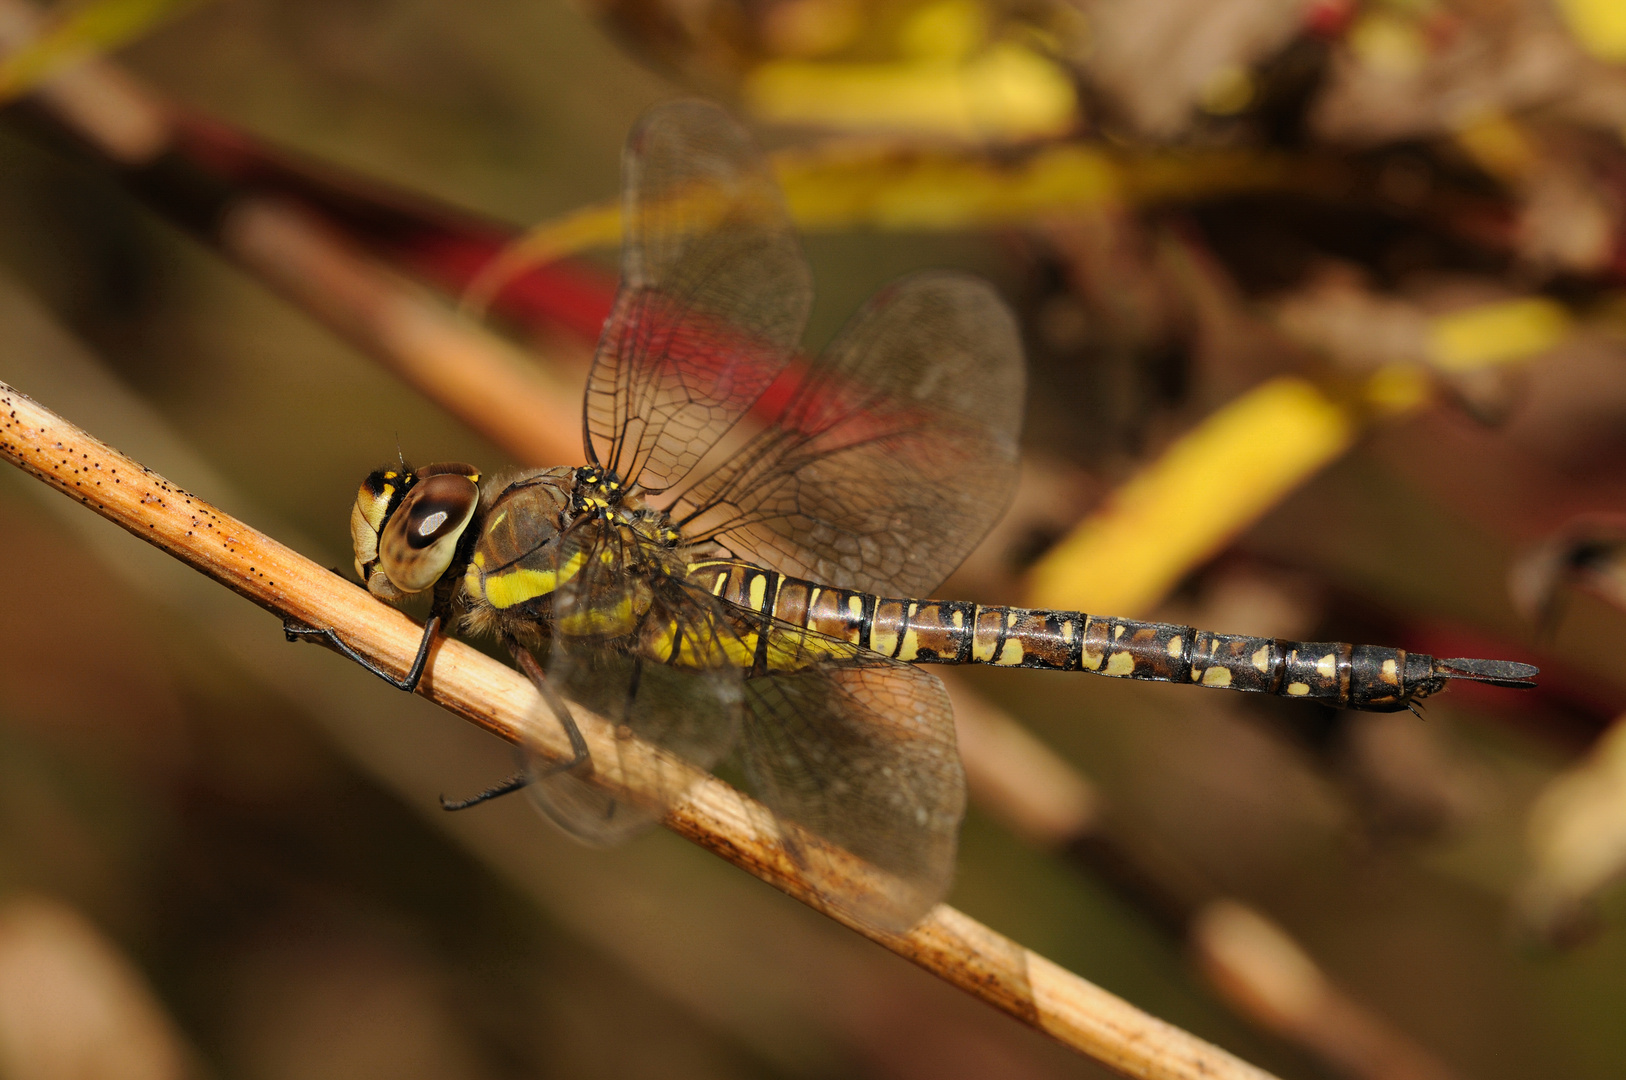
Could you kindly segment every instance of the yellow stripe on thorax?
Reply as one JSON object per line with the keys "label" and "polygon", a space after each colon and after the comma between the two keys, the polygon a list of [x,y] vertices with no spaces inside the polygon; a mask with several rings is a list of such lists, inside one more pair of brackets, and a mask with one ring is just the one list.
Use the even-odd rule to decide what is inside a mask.
{"label": "yellow stripe on thorax", "polygon": [[576,552],[567,562],[562,570],[542,570],[518,567],[487,575],[483,573],[484,561],[483,554],[477,553],[466,574],[465,587],[474,598],[483,598],[496,609],[505,609],[554,592],[562,582],[570,580],[580,571],[586,560],[586,552]]}

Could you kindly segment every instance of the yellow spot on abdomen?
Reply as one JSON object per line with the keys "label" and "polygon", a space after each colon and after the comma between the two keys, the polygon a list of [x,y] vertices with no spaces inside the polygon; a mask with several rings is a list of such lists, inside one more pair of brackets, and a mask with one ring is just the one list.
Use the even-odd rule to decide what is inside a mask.
{"label": "yellow spot on abdomen", "polygon": [[1287,693],[1292,696],[1305,696],[1309,694],[1310,688],[1308,684],[1301,682],[1293,682],[1287,688]]}
{"label": "yellow spot on abdomen", "polygon": [[1398,672],[1397,663],[1395,659],[1384,660],[1381,666],[1381,677],[1384,682],[1393,685],[1398,685]]}
{"label": "yellow spot on abdomen", "polygon": [[1253,666],[1262,673],[1268,672],[1269,666],[1269,659],[1270,645],[1261,646],[1261,647],[1253,653],[1250,659]]}
{"label": "yellow spot on abdomen", "polygon": [[1084,669],[1092,671],[1099,671],[1103,665],[1104,653],[1100,651],[1093,651],[1085,647],[1081,652],[1081,665]]}
{"label": "yellow spot on abdomen", "polygon": [[758,573],[749,575],[748,596],[749,607],[754,611],[761,611],[765,600],[768,581],[767,575]]}
{"label": "yellow spot on abdomen", "polygon": [[911,628],[904,633],[902,643],[898,653],[898,659],[905,661],[913,661],[919,654],[918,636],[915,630]]}
{"label": "yellow spot on abdomen", "polygon": [[1182,636],[1177,636],[1170,639],[1167,648],[1168,655],[1177,658],[1182,657],[1184,645]]}
{"label": "yellow spot on abdomen", "polygon": [[1020,642],[1014,638],[1007,638],[995,663],[999,666],[1020,666],[1025,654]]}
{"label": "yellow spot on abdomen", "polygon": [[1201,680],[1202,685],[1212,687],[1225,687],[1230,685],[1232,680],[1232,672],[1227,668],[1219,666],[1207,668]]}
{"label": "yellow spot on abdomen", "polygon": [[1336,656],[1332,652],[1320,658],[1316,664],[1316,671],[1322,678],[1330,679],[1336,675]]}
{"label": "yellow spot on abdomen", "polygon": [[1115,652],[1106,663],[1106,674],[1113,676],[1127,676],[1134,672],[1136,665],[1135,658],[1129,651]]}

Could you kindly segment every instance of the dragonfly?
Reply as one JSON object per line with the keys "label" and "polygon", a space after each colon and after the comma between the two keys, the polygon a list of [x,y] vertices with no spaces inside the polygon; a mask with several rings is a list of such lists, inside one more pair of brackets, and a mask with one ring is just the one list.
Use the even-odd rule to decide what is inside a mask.
{"label": "dragonfly", "polygon": [[[927,599],[1004,512],[1016,480],[1026,367],[1014,316],[990,284],[969,275],[929,271],[883,288],[815,360],[797,353],[813,294],[811,273],[771,170],[747,133],[717,106],[691,101],[655,107],[633,130],[624,153],[622,282],[588,376],[583,408],[585,464],[486,475],[466,463],[381,467],[363,481],[350,517],[357,571],[371,593],[391,603],[426,594],[432,599],[419,652],[404,678],[371,664],[328,630],[289,628],[295,636],[316,635],[403,690],[415,689],[435,637],[443,628],[502,640],[569,736],[573,757],[561,763],[535,755],[520,775],[449,808],[461,808],[524,786],[553,821],[589,844],[618,843],[651,824],[702,774],[730,761],[776,817],[877,867],[888,886],[845,903],[854,917],[889,930],[912,926],[948,891],[966,792],[948,696],[929,664],[974,664],[1073,671],[1292,697],[1370,711],[1408,708],[1457,678],[1525,688],[1537,669],[1513,662],[1436,658],[1396,648],[1260,638],[1081,613]],[[686,768],[646,770],[638,800],[592,783],[596,768],[571,707],[609,719],[622,746],[651,745]]]}

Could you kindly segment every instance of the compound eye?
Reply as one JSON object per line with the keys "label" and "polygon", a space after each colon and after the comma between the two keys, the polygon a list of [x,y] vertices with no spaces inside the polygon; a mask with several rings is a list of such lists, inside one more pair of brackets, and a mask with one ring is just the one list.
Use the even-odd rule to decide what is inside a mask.
{"label": "compound eye", "polygon": [[479,502],[478,487],[470,477],[456,474],[443,474],[422,478],[405,497],[386,523],[379,539],[379,559],[386,576],[401,592],[414,593],[431,587],[450,566],[463,533],[472,517]]}

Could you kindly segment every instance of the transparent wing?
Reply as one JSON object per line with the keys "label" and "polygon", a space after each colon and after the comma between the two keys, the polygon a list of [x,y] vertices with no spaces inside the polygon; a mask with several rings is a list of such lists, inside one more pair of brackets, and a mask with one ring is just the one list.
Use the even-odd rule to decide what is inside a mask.
{"label": "transparent wing", "polygon": [[624,157],[624,234],[621,287],[591,370],[583,405],[589,458],[654,492],[679,481],[738,419],[786,366],[802,333],[813,294],[810,273],[776,183],[749,135],[718,107],[693,101],[663,105],[648,112],[629,138]]}
{"label": "transparent wing", "polygon": [[545,677],[553,692],[617,725],[613,756],[596,755],[591,766],[616,785],[637,792],[636,798],[615,794],[586,781],[583,771],[547,774],[547,762],[533,761],[532,768],[541,778],[528,789],[546,814],[573,836],[591,844],[607,845],[622,842],[661,818],[668,806],[729,752],[737,740],[742,708],[742,669],[733,665],[677,668],[642,656],[639,643],[668,630],[711,657],[740,654],[732,622],[717,617],[718,602],[703,590],[663,572],[658,551],[590,520],[562,535],[558,561],[563,579],[554,595],[554,618]]}
{"label": "transparent wing", "polygon": [[[947,693],[934,675],[853,646],[820,638],[818,652],[842,649],[803,669],[747,678],[744,683],[745,714],[740,760],[755,793],[781,820],[795,823],[863,859],[882,872],[855,892],[848,874],[826,865],[814,848],[800,851],[805,870],[831,901],[872,925],[897,932],[916,924],[946,893],[953,877],[959,825],[965,809],[965,786]],[[781,635],[802,634],[790,628]]]}
{"label": "transparent wing", "polygon": [[733,554],[796,576],[887,595],[925,595],[959,564],[1003,512],[1014,487],[1025,378],[1019,333],[1008,307],[985,281],[956,273],[929,273],[906,278],[881,291],[808,370],[777,422],[753,438],[744,449],[683,493],[678,513],[686,534],[696,541],[715,540]]}
{"label": "transparent wing", "polygon": [[[552,691],[618,726],[612,754],[596,753],[591,767],[636,796],[617,795],[575,773],[545,776],[530,789],[544,812],[577,838],[596,844],[616,843],[647,827],[737,743],[749,786],[776,815],[871,863],[878,871],[859,888],[815,845],[790,844],[809,876],[834,903],[873,925],[898,930],[913,924],[946,892],[952,873],[965,793],[947,694],[934,676],[857,646],[770,619],[726,602],[657,565],[665,552],[589,521],[563,535],[546,681]],[[676,654],[682,665],[662,662]]]}

